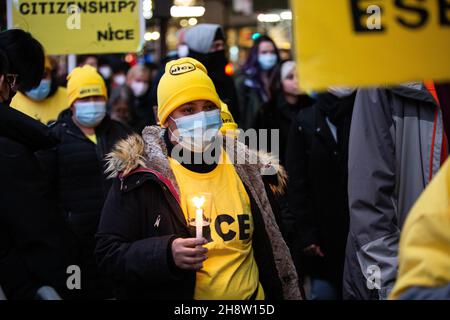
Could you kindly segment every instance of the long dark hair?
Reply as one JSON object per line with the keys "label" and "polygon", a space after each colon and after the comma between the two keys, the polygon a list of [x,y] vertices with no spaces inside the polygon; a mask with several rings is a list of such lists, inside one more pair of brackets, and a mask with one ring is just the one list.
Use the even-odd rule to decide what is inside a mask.
{"label": "long dark hair", "polygon": [[[263,71],[259,64],[258,59],[258,55],[259,47],[262,42],[271,42],[275,49],[275,53],[277,57],[277,66],[280,61],[280,56],[279,51],[275,43],[270,37],[266,35],[262,35],[254,41],[254,43],[251,49],[247,60],[243,67],[243,71],[247,76],[251,77],[253,81],[257,83],[260,88],[264,91],[266,91],[262,80],[261,75]],[[276,68],[275,66],[273,69],[268,72],[269,82],[273,78]],[[270,91],[265,93],[270,97]]]}
{"label": "long dark hair", "polygon": [[[279,51],[275,43],[268,35],[262,35],[255,40],[251,49],[248,57],[243,67],[244,72],[258,77],[259,78],[262,71],[261,67],[259,65],[258,59],[258,55],[259,47],[262,42],[268,42],[272,43],[272,44],[275,49],[275,53],[277,57],[277,62],[280,62],[280,56]],[[275,68],[271,70],[273,71]]]}

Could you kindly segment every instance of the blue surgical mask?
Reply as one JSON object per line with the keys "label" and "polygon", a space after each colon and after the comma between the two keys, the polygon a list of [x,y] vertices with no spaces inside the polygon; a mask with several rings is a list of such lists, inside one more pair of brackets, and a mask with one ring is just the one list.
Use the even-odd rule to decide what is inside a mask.
{"label": "blue surgical mask", "polygon": [[24,93],[30,98],[37,101],[41,101],[45,99],[48,95],[51,89],[51,80],[47,79],[42,79],[38,87]]}
{"label": "blue surgical mask", "polygon": [[178,143],[184,148],[196,152],[203,152],[206,148],[212,144],[222,125],[222,121],[219,109],[210,111],[197,113],[192,115],[186,116],[176,119],[170,118],[175,122],[177,129],[172,133],[175,137]]}
{"label": "blue surgical mask", "polygon": [[264,54],[259,54],[258,57],[258,61],[261,68],[265,71],[271,70],[276,64],[278,59],[277,60],[277,55],[272,53],[268,53]]}
{"label": "blue surgical mask", "polygon": [[94,102],[89,101],[87,102],[78,102],[74,104],[75,108],[75,116],[78,122],[82,125],[86,127],[92,128],[97,126],[104,118],[106,114],[106,103],[102,101]]}

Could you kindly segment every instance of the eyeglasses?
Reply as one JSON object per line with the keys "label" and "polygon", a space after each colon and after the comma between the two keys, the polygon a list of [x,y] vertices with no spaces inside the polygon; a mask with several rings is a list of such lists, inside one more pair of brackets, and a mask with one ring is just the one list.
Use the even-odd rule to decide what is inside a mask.
{"label": "eyeglasses", "polygon": [[6,74],[6,80],[11,89],[14,89],[17,83],[17,79],[19,75],[17,74]]}

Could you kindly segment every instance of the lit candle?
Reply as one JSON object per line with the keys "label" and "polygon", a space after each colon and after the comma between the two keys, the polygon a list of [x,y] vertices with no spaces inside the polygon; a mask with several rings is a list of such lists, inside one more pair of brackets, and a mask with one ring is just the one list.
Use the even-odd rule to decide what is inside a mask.
{"label": "lit candle", "polygon": [[199,208],[197,208],[196,211],[196,238],[199,239],[203,237],[202,233],[203,229],[203,209]]}
{"label": "lit candle", "polygon": [[204,196],[200,196],[202,197],[196,197],[192,198],[192,200],[196,208],[195,214],[196,213],[195,219],[196,231],[196,238],[199,239],[203,237],[203,206],[206,200]]}

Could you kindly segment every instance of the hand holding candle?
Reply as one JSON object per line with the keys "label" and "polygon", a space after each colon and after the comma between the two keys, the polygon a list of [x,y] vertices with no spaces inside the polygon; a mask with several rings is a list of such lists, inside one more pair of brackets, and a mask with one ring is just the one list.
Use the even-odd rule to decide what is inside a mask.
{"label": "hand holding candle", "polygon": [[204,236],[203,227],[208,226],[210,222],[211,209],[212,203],[212,198],[211,194],[207,193],[201,193],[197,194],[188,195],[187,199],[188,219],[188,224],[191,226],[195,226],[196,238],[200,239]]}

